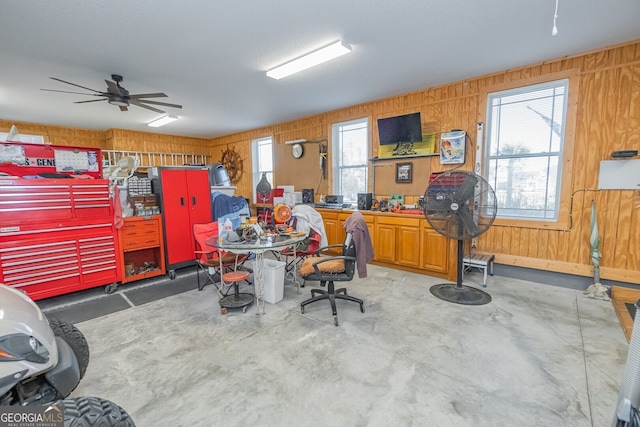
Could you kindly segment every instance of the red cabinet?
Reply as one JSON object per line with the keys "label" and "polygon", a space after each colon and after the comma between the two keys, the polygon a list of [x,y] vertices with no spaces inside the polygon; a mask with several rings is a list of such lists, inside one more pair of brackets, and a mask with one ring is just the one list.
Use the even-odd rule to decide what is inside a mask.
{"label": "red cabinet", "polygon": [[150,171],[154,192],[158,195],[163,220],[166,266],[172,278],[175,274],[175,269],[195,265],[195,246],[193,232],[193,224],[212,222],[211,195],[209,180],[209,170],[205,167],[157,167]]}
{"label": "red cabinet", "polygon": [[123,273],[122,280],[123,284],[137,280],[163,275],[166,273],[162,228],[160,214],[150,216],[136,216],[124,218],[124,225],[118,230],[120,248],[122,252],[122,269]]}
{"label": "red cabinet", "polygon": [[109,180],[41,179],[37,180],[17,179],[0,179],[0,282],[24,290],[34,300],[89,288],[118,282],[121,277],[118,242],[113,215],[113,206],[109,196]]}

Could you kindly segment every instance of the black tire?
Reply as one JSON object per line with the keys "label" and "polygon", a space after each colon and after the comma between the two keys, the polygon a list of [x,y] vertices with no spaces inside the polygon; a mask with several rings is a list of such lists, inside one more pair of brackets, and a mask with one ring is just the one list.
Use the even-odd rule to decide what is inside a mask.
{"label": "black tire", "polygon": [[54,318],[48,318],[49,324],[54,333],[54,335],[63,339],[72,349],[77,359],[80,372],[80,378],[83,378],[89,363],[90,353],[89,346],[82,332],[76,328],[73,324]]}
{"label": "black tire", "polygon": [[64,407],[64,427],[135,427],[135,424],[127,412],[115,403],[108,400],[95,397],[79,397],[75,398],[60,400],[51,404],[54,406]]}

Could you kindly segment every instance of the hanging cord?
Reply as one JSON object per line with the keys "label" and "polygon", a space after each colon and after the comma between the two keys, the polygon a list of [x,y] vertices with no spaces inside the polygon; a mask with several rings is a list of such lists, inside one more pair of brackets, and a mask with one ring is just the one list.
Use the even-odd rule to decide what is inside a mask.
{"label": "hanging cord", "polygon": [[557,24],[556,26],[556,21],[558,17],[558,6],[559,0],[556,0],[555,10],[554,15],[553,21],[552,36],[556,36],[558,33]]}
{"label": "hanging cord", "polygon": [[573,210],[574,198],[577,193],[584,192],[597,192],[595,193],[602,191],[599,189],[581,189],[574,191],[571,197],[569,213],[569,229],[564,231],[571,231],[573,226]]}

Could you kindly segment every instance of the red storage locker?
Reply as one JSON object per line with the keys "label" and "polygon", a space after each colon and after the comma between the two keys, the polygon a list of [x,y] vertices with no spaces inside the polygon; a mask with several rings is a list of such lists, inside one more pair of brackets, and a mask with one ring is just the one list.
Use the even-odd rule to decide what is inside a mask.
{"label": "red storage locker", "polygon": [[163,228],[165,249],[166,267],[171,278],[175,278],[175,269],[195,265],[195,245],[193,233],[193,224],[212,222],[211,193],[209,181],[209,170],[205,167],[187,167],[162,167],[152,168],[150,174],[154,191],[158,195],[163,221]]}

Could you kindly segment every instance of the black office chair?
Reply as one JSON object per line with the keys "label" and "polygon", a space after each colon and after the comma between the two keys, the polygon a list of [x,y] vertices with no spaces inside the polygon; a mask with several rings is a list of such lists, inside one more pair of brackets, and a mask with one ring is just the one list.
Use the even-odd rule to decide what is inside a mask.
{"label": "black office chair", "polygon": [[[356,247],[351,233],[347,233],[345,241],[342,245],[332,245],[318,249],[315,256],[305,259],[300,268],[300,275],[306,281],[320,281],[321,286],[328,284],[326,290],[322,289],[312,289],[311,292],[312,297],[306,300],[301,303],[301,311],[304,315],[304,310],[306,305],[322,300],[329,299],[333,314],[334,324],[338,326],[338,320],[335,300],[340,299],[355,302],[360,305],[360,311],[364,313],[364,302],[360,299],[347,294],[346,288],[335,289],[334,281],[352,281],[356,268]],[[342,256],[319,257],[319,254],[329,248],[342,246]]]}

